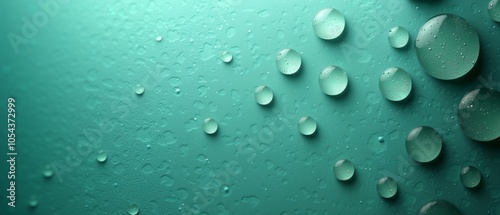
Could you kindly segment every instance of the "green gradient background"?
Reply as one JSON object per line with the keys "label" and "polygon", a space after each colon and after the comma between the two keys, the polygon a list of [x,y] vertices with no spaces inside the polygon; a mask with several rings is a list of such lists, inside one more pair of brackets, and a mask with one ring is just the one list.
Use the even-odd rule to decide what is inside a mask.
{"label": "green gradient background", "polygon": [[[480,2],[447,0],[435,1],[301,1],[186,0],[112,1],[69,1],[25,44],[15,53],[6,35],[10,32],[20,34],[24,17],[31,18],[43,9],[38,4],[27,0],[1,2],[0,50],[1,98],[0,136],[6,136],[7,97],[12,96],[16,98],[17,174],[16,209],[7,208],[7,198],[1,197],[0,212],[5,214],[125,214],[129,205],[138,204],[141,214],[182,214],[181,209],[198,204],[201,214],[414,214],[424,204],[433,199],[445,199],[455,204],[465,214],[500,214],[500,170],[499,146],[471,141],[462,134],[455,116],[458,103],[465,93],[482,84],[477,78],[464,81],[440,81],[425,74],[417,59],[413,44],[420,26],[433,16],[442,13],[454,13],[468,20],[478,32],[481,43],[480,75],[488,86],[499,89],[500,25],[488,19],[487,1]],[[405,137],[412,128],[423,125],[432,126],[440,132],[445,143],[441,160],[432,165],[421,165],[410,161],[404,147]],[[395,103],[385,100],[378,90],[378,78],[387,67],[403,67],[413,78],[413,93],[407,102]],[[321,40],[313,34],[312,20],[316,12],[325,7],[333,7],[345,14],[347,25],[345,35],[333,42]],[[338,65],[348,73],[350,83],[346,95],[338,98],[324,95],[317,84],[320,71],[328,65]],[[274,62],[275,56],[282,48],[293,48],[302,54],[302,69],[298,75],[290,77],[279,73]],[[482,171],[484,180],[480,190],[468,190],[459,181],[459,171],[465,165],[473,165]],[[387,31],[398,24],[410,31],[411,45],[401,51],[390,48],[387,39]],[[344,157],[356,165],[355,181],[342,183],[334,178],[332,168],[335,162]],[[379,197],[375,187],[377,179],[389,175],[399,183],[397,199],[385,200]],[[260,85],[267,85],[275,91],[275,101],[271,107],[261,107],[254,102],[253,89]],[[299,134],[296,125],[300,117],[308,115],[318,120],[319,132],[313,138],[307,138]],[[217,119],[220,130],[216,136],[203,134],[200,122],[207,117]],[[0,173],[2,196],[6,195],[8,166],[3,162]],[[230,50],[235,56],[230,64],[223,64],[218,57],[223,50]],[[47,164],[60,169],[52,178],[43,178],[42,171]],[[99,149],[107,152],[108,160],[101,164],[94,159]],[[34,194],[40,202],[36,208],[28,208],[28,200]],[[144,95],[136,96],[133,89],[138,83],[146,88]],[[6,138],[0,152],[6,160]],[[223,193],[222,183],[229,185],[229,193]],[[164,36],[161,42],[154,41],[157,35]],[[383,144],[377,142],[379,136],[386,138]]]}

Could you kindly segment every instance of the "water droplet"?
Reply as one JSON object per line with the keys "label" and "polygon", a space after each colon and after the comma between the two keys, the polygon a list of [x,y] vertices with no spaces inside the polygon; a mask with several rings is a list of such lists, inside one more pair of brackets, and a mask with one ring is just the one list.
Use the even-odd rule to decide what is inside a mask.
{"label": "water droplet", "polygon": [[475,188],[480,184],[481,180],[481,172],[476,168],[472,166],[467,166],[463,168],[460,174],[460,179],[463,185],[468,188]]}
{"label": "water droplet", "polygon": [[129,206],[127,210],[128,214],[131,215],[137,215],[139,212],[139,207],[135,204],[133,204]]}
{"label": "water droplet", "polygon": [[438,132],[432,128],[427,126],[421,126],[413,129],[408,135],[406,141],[406,150],[410,157],[412,159],[418,162],[423,163],[431,162],[437,158],[441,152],[442,146],[442,140]]}
{"label": "water droplet", "polygon": [[500,112],[500,93],[494,89],[480,88],[481,89],[476,89],[468,93],[462,98],[458,108],[458,120],[461,128],[465,135],[474,140],[481,141],[491,141],[500,137]]}
{"label": "water droplet", "polygon": [[438,200],[434,200],[427,203],[423,206],[422,207],[419,212],[418,215],[460,215],[461,213],[459,209],[456,206],[449,202],[445,200],[440,199]]}
{"label": "water droplet", "polygon": [[399,26],[395,27],[394,27],[389,31],[388,38],[390,45],[395,48],[401,48],[405,47],[408,43],[409,39],[409,35],[408,31],[404,28]]}
{"label": "water droplet", "polygon": [[231,191],[228,185],[223,185],[222,188],[222,192],[224,196],[228,196],[231,192]]}
{"label": "water droplet", "polygon": [[316,35],[321,39],[330,40],[338,38],[343,32],[345,27],[345,19],[342,13],[335,9],[331,8],[326,8],[319,11],[315,16],[313,23],[313,28]]}
{"label": "water droplet", "polygon": [[384,198],[391,198],[396,195],[398,189],[397,182],[393,179],[389,177],[384,177],[380,179],[377,184],[377,190],[380,196]]}
{"label": "water droplet", "polygon": [[350,161],[346,159],[343,159],[336,162],[334,168],[334,174],[337,179],[341,181],[345,181],[349,180],[353,177],[355,170],[354,165]]}
{"label": "water droplet", "polygon": [[500,22],[500,4],[498,4],[498,0],[491,0],[489,4],[488,5],[488,12],[490,17],[493,21]]}
{"label": "water droplet", "polygon": [[315,133],[317,128],[317,124],[315,120],[312,117],[306,116],[300,119],[298,123],[298,128],[300,133],[307,136]]}
{"label": "water droplet", "polygon": [[144,87],[140,86],[142,85],[137,85],[135,89],[135,93],[138,95],[142,95],[143,94],[145,90]]}
{"label": "water droplet", "polygon": [[327,66],[321,73],[319,77],[319,81],[320,87],[323,93],[333,96],[341,94],[347,87],[348,82],[348,78],[347,74],[342,68],[334,66]]}
{"label": "water droplet", "polygon": [[54,172],[51,166],[50,165],[46,165],[44,168],[43,173],[44,177],[49,178],[53,176]]}
{"label": "water droplet", "polygon": [[379,87],[382,93],[385,98],[391,101],[399,101],[403,100],[408,97],[411,91],[412,87],[412,81],[410,76],[404,69],[393,67],[385,70],[380,77],[379,83]]}
{"label": "water droplet", "polygon": [[292,49],[282,49],[278,54],[276,58],[276,64],[280,72],[286,75],[291,75],[296,73],[299,69],[301,65],[301,58],[300,54],[296,51]]}
{"label": "water droplet", "polygon": [[383,136],[379,136],[378,139],[378,140],[380,143],[384,143],[385,141],[384,137]]}
{"label": "water droplet", "polygon": [[267,105],[271,103],[273,99],[273,93],[271,89],[269,87],[265,86],[260,86],[255,89],[254,94],[256,102],[261,105]]}
{"label": "water droplet", "polygon": [[213,134],[217,132],[218,128],[218,124],[214,119],[210,118],[206,118],[203,122],[203,129],[205,133],[209,134]]}
{"label": "water droplet", "polygon": [[96,159],[98,162],[102,162],[101,163],[106,161],[107,159],[107,155],[105,151],[101,150],[97,153]]}
{"label": "water droplet", "polygon": [[[478,58],[480,46],[478,35],[474,28],[464,19],[456,15],[448,14],[443,14],[432,18],[425,23],[419,31],[415,45],[418,59],[420,63],[424,68],[426,73],[435,78],[445,80],[452,80],[462,77],[470,72]],[[436,54],[442,56],[441,60],[436,58]],[[443,64],[439,63],[442,59],[445,63]],[[463,52],[464,58],[459,54]],[[433,35],[437,35],[436,39]],[[466,46],[462,46],[465,42]]]}
{"label": "water droplet", "polygon": [[181,89],[178,87],[174,87],[174,91],[176,95],[180,95],[181,93]]}
{"label": "water droplet", "polygon": [[224,62],[227,63],[231,62],[233,57],[231,53],[228,51],[223,51],[221,54],[221,55],[220,59]]}
{"label": "water droplet", "polygon": [[28,201],[28,206],[32,208],[37,207],[39,203],[37,197],[34,195],[30,196],[30,197]]}
{"label": "water droplet", "polygon": [[156,36],[155,40],[158,42],[162,41],[163,37],[161,35],[157,35],[159,36]]}

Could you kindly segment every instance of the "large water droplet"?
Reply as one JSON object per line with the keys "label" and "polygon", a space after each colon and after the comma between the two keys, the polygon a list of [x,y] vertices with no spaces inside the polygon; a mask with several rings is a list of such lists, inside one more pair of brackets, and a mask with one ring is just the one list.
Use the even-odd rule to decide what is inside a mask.
{"label": "large water droplet", "polygon": [[441,152],[442,146],[442,140],[438,132],[432,128],[427,126],[421,126],[413,129],[408,135],[406,141],[406,150],[410,157],[412,159],[418,162],[423,163],[431,162],[437,158]]}
{"label": "large water droplet", "polygon": [[398,189],[397,182],[393,179],[390,177],[384,177],[380,179],[377,184],[377,190],[380,196],[384,198],[391,198],[396,195]]}
{"label": "large water droplet", "polygon": [[418,214],[419,215],[460,215],[461,213],[457,207],[453,204],[445,200],[439,199],[441,200],[434,200],[427,203],[421,208]]}
{"label": "large water droplet", "polygon": [[493,21],[500,22],[500,4],[498,4],[498,0],[491,0],[489,4],[488,5],[488,12],[490,17]]}
{"label": "large water droplet", "polygon": [[105,151],[101,150],[97,153],[96,159],[98,162],[102,162],[101,163],[106,161],[107,159],[107,155]]}
{"label": "large water droplet", "polygon": [[337,179],[341,181],[346,181],[352,178],[354,174],[355,170],[354,165],[350,161],[346,159],[343,159],[336,162],[334,168],[334,174]]}
{"label": "large water droplet", "polygon": [[391,101],[399,101],[403,100],[407,98],[411,91],[412,87],[412,81],[410,76],[404,69],[393,67],[385,70],[380,77],[379,82],[379,86],[382,93],[385,98]]}
{"label": "large water droplet", "polygon": [[300,133],[307,136],[310,135],[314,134],[317,128],[317,124],[315,120],[312,117],[306,116],[300,119],[298,123],[298,128]]}
{"label": "large water droplet", "polygon": [[142,95],[144,93],[145,89],[145,88],[140,85],[137,85],[135,89],[135,93],[138,95]]}
{"label": "large water droplet", "polygon": [[481,141],[489,141],[494,140],[500,137],[500,93],[496,90],[484,88],[480,88],[467,93],[462,99],[458,108],[458,120],[461,128],[465,135],[474,140]]}
{"label": "large water droplet", "polygon": [[254,94],[256,102],[261,105],[267,105],[271,103],[273,99],[273,93],[271,89],[269,87],[265,86],[260,86],[255,89]]}
{"label": "large water droplet", "polygon": [[478,58],[480,46],[478,35],[471,25],[464,19],[456,15],[448,14],[443,14],[432,18],[423,25],[417,36],[415,45],[418,58],[425,71],[430,75],[438,79],[447,80],[451,80],[459,78],[467,74],[474,66]]}
{"label": "large water droplet", "polygon": [[388,35],[389,44],[393,47],[396,48],[401,48],[405,47],[408,43],[409,39],[409,35],[408,31],[405,28],[398,26],[390,29]]}
{"label": "large water droplet", "polygon": [[213,134],[217,132],[218,128],[218,124],[214,119],[210,118],[206,118],[203,122],[203,130],[208,134]]}
{"label": "large water droplet", "polygon": [[223,51],[221,54],[221,55],[220,59],[224,62],[227,63],[231,62],[233,57],[231,53],[228,51]]}
{"label": "large water droplet", "polygon": [[321,73],[319,77],[319,82],[321,90],[326,94],[329,95],[333,96],[341,94],[347,87],[348,82],[348,78],[347,74],[342,68],[334,66],[327,66]]}
{"label": "large water droplet", "polygon": [[345,26],[345,19],[342,13],[335,9],[331,8],[326,8],[319,11],[315,16],[313,23],[313,28],[316,35],[322,39],[329,40],[335,39],[339,37],[343,33]]}
{"label": "large water droplet", "polygon": [[139,212],[139,207],[135,204],[133,204],[129,206],[127,210],[128,214],[131,215],[137,215]]}
{"label": "large water droplet", "polygon": [[463,168],[460,174],[460,179],[463,185],[468,188],[474,188],[478,186],[480,184],[481,180],[481,175],[480,171],[476,168],[472,166],[467,166]]}
{"label": "large water droplet", "polygon": [[286,75],[291,75],[296,73],[299,69],[301,65],[301,57],[299,53],[292,49],[282,49],[277,55],[276,60],[276,64],[280,72]]}

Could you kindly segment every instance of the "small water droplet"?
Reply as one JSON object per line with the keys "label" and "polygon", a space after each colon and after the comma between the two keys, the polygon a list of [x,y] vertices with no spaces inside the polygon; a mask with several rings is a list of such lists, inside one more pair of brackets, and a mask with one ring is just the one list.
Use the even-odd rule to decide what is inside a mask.
{"label": "small water droplet", "polygon": [[300,54],[296,51],[292,49],[282,49],[278,54],[276,58],[276,64],[278,68],[278,71],[286,75],[290,75],[294,74],[298,71],[301,66],[301,58]]}
{"label": "small water droplet", "polygon": [[223,51],[221,54],[220,58],[223,62],[227,63],[231,62],[233,57],[231,53],[228,51]]}
{"label": "small water droplet", "polygon": [[131,215],[137,215],[139,212],[139,207],[135,204],[133,204],[129,206],[127,210],[128,214]]}
{"label": "small water droplet", "polygon": [[498,4],[498,0],[491,0],[489,4],[488,5],[488,13],[490,17],[493,21],[500,22],[500,4]]}
{"label": "small water droplet", "polygon": [[265,86],[258,86],[254,91],[254,96],[257,103],[261,105],[267,105],[271,103],[273,99],[273,93],[271,89],[269,87]]}
{"label": "small water droplet", "polygon": [[337,179],[341,181],[345,181],[349,180],[353,177],[355,170],[355,168],[351,161],[350,161],[346,159],[342,159],[342,160],[337,161],[334,166],[334,174]]}
{"label": "small water droplet", "polygon": [[338,38],[344,32],[345,24],[346,26],[344,15],[337,10],[332,8],[326,8],[319,11],[315,16],[313,20],[313,29],[316,35],[321,39],[330,40]]}
{"label": "small water droplet", "polygon": [[382,93],[385,98],[391,101],[402,101],[408,97],[412,89],[412,81],[410,76],[404,69],[393,67],[385,70],[380,77],[379,83],[379,87]]}
{"label": "small water droplet", "polygon": [[101,163],[106,161],[107,159],[107,155],[105,151],[101,150],[97,153],[96,159],[98,162],[102,162]]}
{"label": "small water droplet", "polygon": [[427,203],[423,206],[421,208],[418,214],[419,215],[460,215],[461,213],[459,209],[456,206],[449,202],[445,200],[441,199],[437,200],[434,200]]}
{"label": "small water droplet", "polygon": [[323,93],[333,96],[342,94],[347,87],[348,83],[348,78],[347,74],[342,68],[335,66],[328,66],[320,73],[319,80],[320,87]]}
{"label": "small water droplet", "polygon": [[162,41],[163,37],[161,35],[157,35],[159,36],[156,36],[155,40],[158,42]]}
{"label": "small water droplet", "polygon": [[203,129],[205,133],[209,134],[213,134],[217,132],[218,128],[218,124],[214,119],[210,118],[206,118],[203,122]]}
{"label": "small water droplet", "polygon": [[463,185],[468,188],[474,188],[478,187],[481,181],[481,172],[475,167],[471,166],[467,166],[463,168],[460,174],[460,179]]}
{"label": "small water droplet", "polygon": [[405,47],[408,43],[409,39],[409,35],[408,31],[404,28],[399,26],[395,27],[394,27],[389,31],[388,38],[390,45],[395,48],[401,48]]}
{"label": "small water droplet", "polygon": [[406,141],[406,149],[411,159],[421,163],[427,163],[433,161],[438,157],[441,152],[442,148],[442,141],[441,137],[437,131],[430,127],[426,126],[422,126],[413,129],[408,135]]}
{"label": "small water droplet", "polygon": [[38,203],[38,199],[35,195],[31,195],[28,201],[28,206],[32,208],[34,208],[38,206],[39,202]]}
{"label": "small water droplet", "polygon": [[384,177],[380,179],[377,184],[377,190],[380,196],[384,198],[391,198],[395,196],[397,192],[398,188],[396,181],[390,177]]}
{"label": "small water droplet", "polygon": [[138,95],[142,95],[144,93],[145,89],[145,88],[140,85],[137,85],[135,89],[135,93]]}
{"label": "small water droplet", "polygon": [[54,172],[51,166],[50,165],[46,165],[43,170],[43,173],[44,177],[49,178],[53,176]]}
{"label": "small water droplet", "polygon": [[308,136],[313,134],[315,133],[317,128],[317,124],[315,120],[312,117],[306,116],[300,119],[298,123],[299,132],[304,135]]}

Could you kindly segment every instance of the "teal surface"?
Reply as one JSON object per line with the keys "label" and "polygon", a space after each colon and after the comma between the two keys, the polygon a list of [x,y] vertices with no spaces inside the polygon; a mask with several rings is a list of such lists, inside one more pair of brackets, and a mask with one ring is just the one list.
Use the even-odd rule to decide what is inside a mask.
{"label": "teal surface", "polygon": [[[1,23],[0,28],[0,131],[2,160],[7,160],[7,99],[12,96],[16,101],[16,208],[8,207],[9,198],[1,197],[0,214],[70,215],[75,214],[128,214],[129,206],[138,205],[140,215],[164,214],[415,214],[430,200],[443,199],[452,203],[464,214],[500,214],[500,170],[500,143],[480,143],[467,138],[458,125],[457,114],[459,102],[466,93],[479,87],[500,88],[500,24],[491,20],[487,12],[488,1],[372,0],[319,1],[305,0],[248,1],[238,0],[149,0],[27,1],[4,0],[0,4]],[[414,45],[418,31],[427,20],[442,13],[456,14],[468,21],[478,33],[481,50],[476,69],[480,73],[464,80],[442,81],[427,75],[418,61]],[[410,159],[405,149],[406,136],[414,127],[431,126],[439,132],[443,140],[443,150],[439,160],[429,164],[418,164]],[[413,85],[411,95],[403,103],[385,100],[379,89],[378,82],[383,71],[390,67],[401,67],[411,75]],[[342,36],[332,41],[323,40],[315,35],[312,24],[315,13],[330,6],[344,14],[346,26]],[[319,75],[324,68],[333,65],[342,68],[348,75],[349,83],[343,95],[333,97],[324,94],[319,87]],[[290,76],[279,73],[275,61],[277,53],[287,47],[302,54],[301,70]],[[477,189],[465,188],[460,181],[461,168],[471,165],[482,171],[481,186]],[[389,30],[399,25],[409,31],[411,43],[402,49],[392,49],[387,38]],[[338,181],[333,174],[334,164],[341,159],[349,159],[355,166],[355,177],[346,182]],[[398,192],[393,199],[383,199],[377,192],[378,179],[388,176],[398,183]],[[274,91],[274,101],[268,106],[257,105],[253,90],[262,84]],[[313,136],[299,134],[297,123],[304,115],[316,119],[318,127]],[[4,161],[0,170],[1,196],[7,196],[9,164]],[[207,135],[201,125],[206,117],[218,121],[218,133]],[[226,64],[219,58],[226,49],[234,55],[232,61]],[[100,150],[107,152],[107,160],[101,163],[95,159]],[[43,173],[48,164],[54,172],[53,177],[45,177]],[[146,89],[141,96],[134,92],[138,84]],[[32,199],[39,201],[35,208],[29,205]]]}

